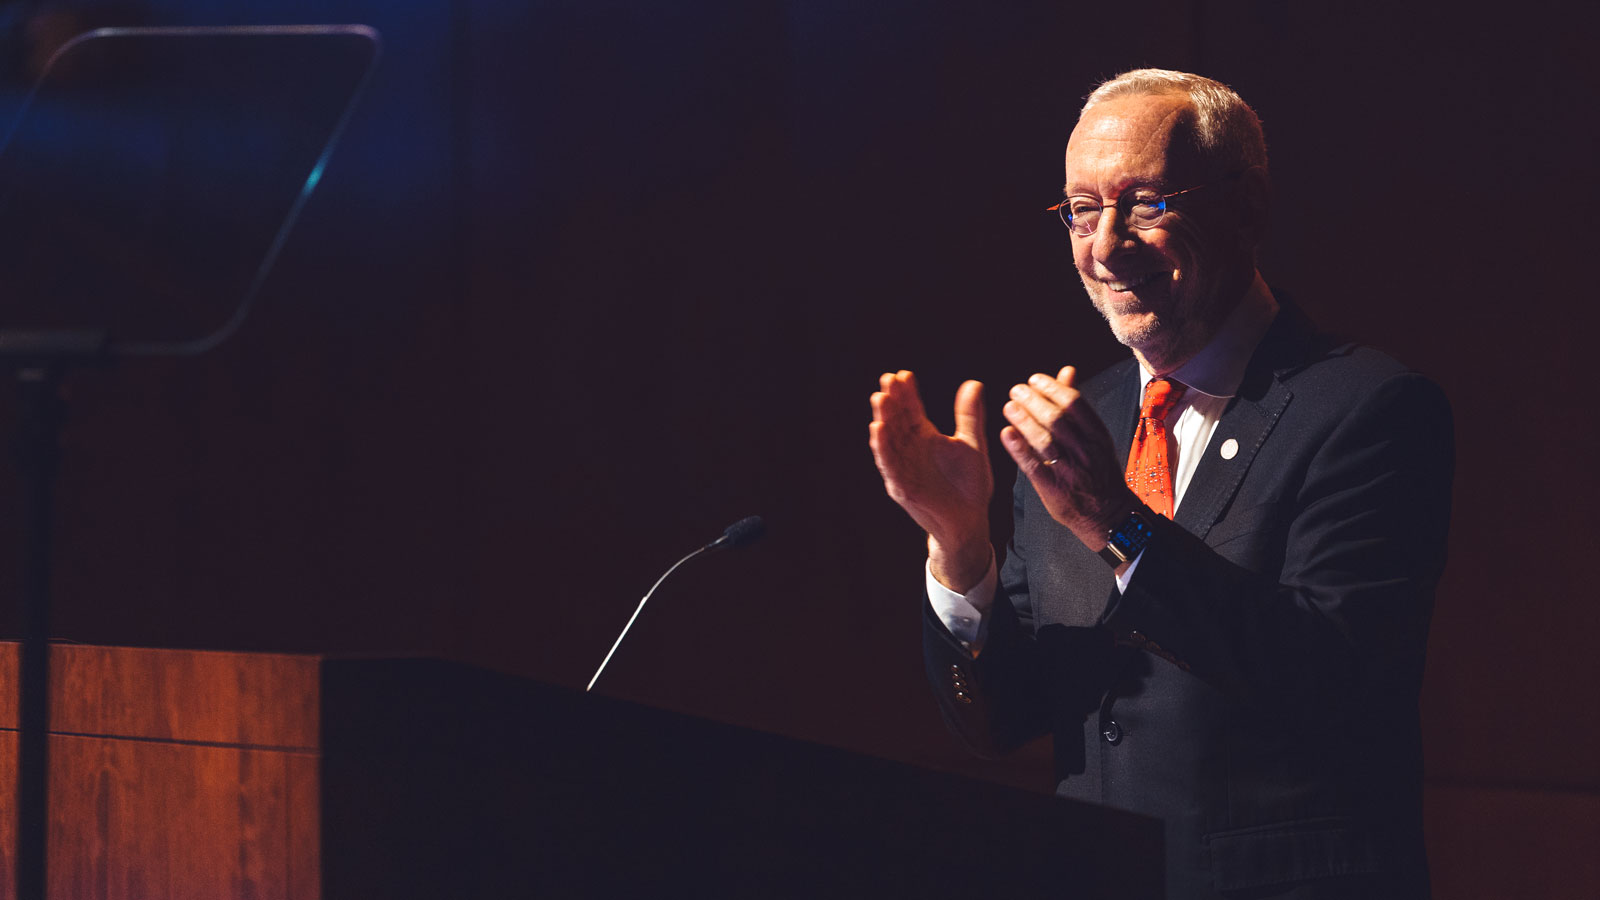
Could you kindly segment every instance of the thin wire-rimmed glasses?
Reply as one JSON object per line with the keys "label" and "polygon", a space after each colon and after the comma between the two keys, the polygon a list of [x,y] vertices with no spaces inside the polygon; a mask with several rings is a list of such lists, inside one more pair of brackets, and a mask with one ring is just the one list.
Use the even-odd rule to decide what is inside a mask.
{"label": "thin wire-rimmed glasses", "polygon": [[[1236,178],[1247,169],[1198,186],[1163,194],[1148,188],[1136,188],[1118,197],[1115,204],[1125,220],[1134,227],[1143,230],[1155,228],[1162,222],[1167,211],[1167,200]],[[1047,209],[1057,212],[1063,223],[1077,236],[1090,236],[1097,230],[1101,212],[1106,206],[1097,199],[1084,195],[1074,195]]]}

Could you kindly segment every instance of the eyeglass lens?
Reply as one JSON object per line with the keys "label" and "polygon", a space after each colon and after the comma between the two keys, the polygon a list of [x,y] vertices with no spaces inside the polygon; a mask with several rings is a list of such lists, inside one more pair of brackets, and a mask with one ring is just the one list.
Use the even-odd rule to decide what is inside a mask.
{"label": "eyeglass lens", "polygon": [[[1165,198],[1159,195],[1146,195],[1132,194],[1118,198],[1117,205],[1128,224],[1140,229],[1149,229],[1159,224],[1166,211]],[[1103,204],[1088,198],[1071,198],[1059,206],[1058,211],[1063,223],[1076,234],[1084,237],[1097,231]]]}

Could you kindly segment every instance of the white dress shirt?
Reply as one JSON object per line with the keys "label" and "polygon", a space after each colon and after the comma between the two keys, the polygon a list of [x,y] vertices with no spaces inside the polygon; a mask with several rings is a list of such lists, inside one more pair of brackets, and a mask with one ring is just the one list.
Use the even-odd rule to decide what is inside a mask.
{"label": "white dress shirt", "polygon": [[[1167,420],[1172,443],[1174,510],[1180,503],[1225,408],[1237,391],[1251,356],[1276,315],[1279,307],[1259,273],[1247,293],[1210,342],[1192,358],[1167,376],[1188,388]],[[924,571],[931,607],[952,634],[976,655],[981,648],[998,581],[993,556],[983,579],[964,595],[948,589],[933,577],[930,564]],[[1119,591],[1126,590],[1142,557],[1142,551],[1116,580]],[[1140,365],[1140,397],[1154,375]]]}

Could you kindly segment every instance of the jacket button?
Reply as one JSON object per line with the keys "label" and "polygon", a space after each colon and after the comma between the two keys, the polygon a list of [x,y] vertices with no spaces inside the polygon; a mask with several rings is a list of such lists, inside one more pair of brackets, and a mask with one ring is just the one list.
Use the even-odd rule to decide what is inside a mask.
{"label": "jacket button", "polygon": [[1122,731],[1119,725],[1113,720],[1107,720],[1103,723],[1101,733],[1104,740],[1108,743],[1114,745],[1118,744],[1122,737]]}
{"label": "jacket button", "polygon": [[969,694],[961,690],[957,690],[955,696],[958,701],[965,704],[971,704],[973,701]]}

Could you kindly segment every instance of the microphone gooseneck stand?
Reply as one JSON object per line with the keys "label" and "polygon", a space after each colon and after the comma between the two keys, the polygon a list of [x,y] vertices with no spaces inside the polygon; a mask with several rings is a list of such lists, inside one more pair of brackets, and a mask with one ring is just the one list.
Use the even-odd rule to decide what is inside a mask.
{"label": "microphone gooseneck stand", "polygon": [[756,540],[764,534],[765,526],[761,516],[749,516],[727,527],[721,536],[689,553],[674,564],[658,579],[641,600],[585,688],[586,693],[592,689],[652,595],[669,576],[688,561],[704,553],[742,547]]}

